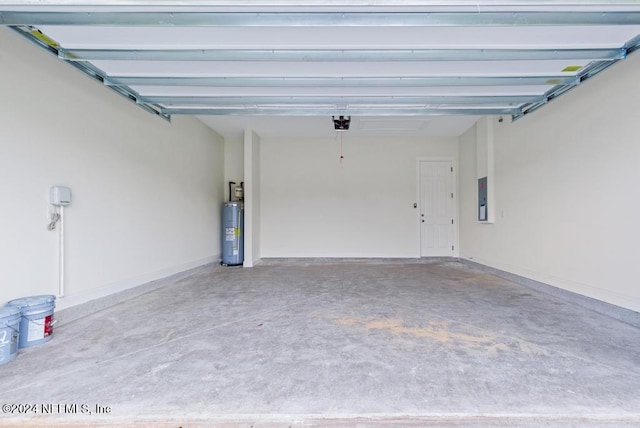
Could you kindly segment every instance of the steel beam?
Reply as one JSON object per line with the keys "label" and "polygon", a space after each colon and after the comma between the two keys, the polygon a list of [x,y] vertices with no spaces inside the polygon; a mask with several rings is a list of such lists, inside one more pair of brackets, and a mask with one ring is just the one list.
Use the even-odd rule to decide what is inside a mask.
{"label": "steel beam", "polygon": [[451,49],[353,49],[349,50],[329,49],[128,49],[69,49],[59,48],[59,58],[70,61],[119,60],[130,61],[140,60],[147,61],[290,61],[313,62],[338,62],[342,61],[355,62],[418,61],[509,61],[534,60],[612,60],[625,58],[626,48],[608,49],[579,48],[569,49]]}
{"label": "steel beam", "polygon": [[348,108],[326,107],[310,107],[306,108],[282,106],[245,108],[205,107],[190,106],[192,107],[178,107],[164,108],[162,113],[170,115],[224,115],[235,116],[239,115],[250,116],[323,116],[340,115],[363,116],[424,116],[475,115],[479,116],[486,115],[509,115],[513,116],[519,113],[519,109],[515,108],[493,107],[445,108],[405,107],[366,108],[358,107]]}
{"label": "steel beam", "polygon": [[560,84],[571,85],[580,83],[574,74],[568,75],[556,74],[558,75],[530,76],[468,76],[436,77],[292,77],[165,77],[111,76],[105,79],[105,84],[111,86],[158,86],[213,87],[386,87],[390,86],[411,87],[468,86],[556,85]]}
{"label": "steel beam", "polygon": [[122,26],[152,26],[156,27],[179,26],[291,27],[309,26],[316,27],[393,27],[398,26],[409,27],[506,26],[595,26],[618,25],[640,25],[640,11],[566,11],[444,12],[265,12],[155,12],[151,11],[123,12],[112,12],[96,10],[89,12],[30,12],[3,10],[0,6],[0,25],[28,25],[41,26],[45,25]]}
{"label": "steel beam", "polygon": [[224,105],[229,106],[236,105],[240,106],[255,105],[298,105],[302,104],[339,105],[361,104],[374,105],[396,105],[400,104],[421,105],[443,104],[466,105],[491,104],[498,104],[511,106],[526,103],[533,103],[542,101],[543,97],[539,95],[481,95],[453,96],[440,95],[432,96],[327,96],[222,96],[139,96],[140,102],[165,106],[172,105]]}

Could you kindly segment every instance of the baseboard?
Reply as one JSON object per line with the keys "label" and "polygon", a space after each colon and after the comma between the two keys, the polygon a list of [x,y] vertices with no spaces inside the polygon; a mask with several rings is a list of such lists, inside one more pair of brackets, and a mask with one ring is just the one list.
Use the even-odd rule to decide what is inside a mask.
{"label": "baseboard", "polygon": [[434,262],[439,262],[458,261],[458,258],[450,257],[435,257],[413,258],[402,258],[364,257],[360,258],[354,257],[292,257],[288,258],[274,257],[263,258],[260,259],[260,266],[288,266],[297,265],[299,266],[331,264],[420,264]]}
{"label": "baseboard", "polygon": [[570,291],[515,274],[495,268],[467,259],[460,258],[459,261],[463,263],[477,268],[520,285],[561,299],[601,314],[605,315],[636,327],[640,328],[640,313]]}
{"label": "baseboard", "polygon": [[143,275],[86,292],[63,297],[56,300],[56,310],[55,315],[57,326],[70,322],[125,301],[132,298],[169,285],[180,279],[198,272],[202,269],[207,269],[213,264],[219,264],[220,256],[216,255]]}

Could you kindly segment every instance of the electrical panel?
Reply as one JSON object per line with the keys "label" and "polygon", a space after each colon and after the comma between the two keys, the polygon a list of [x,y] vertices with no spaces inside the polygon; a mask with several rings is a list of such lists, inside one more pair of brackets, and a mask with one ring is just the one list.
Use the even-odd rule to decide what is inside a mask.
{"label": "electrical panel", "polygon": [[478,179],[478,221],[488,221],[488,212],[487,189],[487,177],[483,177]]}
{"label": "electrical panel", "polygon": [[70,205],[71,201],[71,189],[67,187],[59,186],[54,186],[50,188],[50,204],[57,206],[65,206]]}

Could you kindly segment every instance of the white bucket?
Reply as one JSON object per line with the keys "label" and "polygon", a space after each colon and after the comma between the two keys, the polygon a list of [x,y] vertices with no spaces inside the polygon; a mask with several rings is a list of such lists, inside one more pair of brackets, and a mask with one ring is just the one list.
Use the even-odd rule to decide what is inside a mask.
{"label": "white bucket", "polygon": [[55,296],[51,295],[41,295],[21,298],[10,301],[6,304],[20,309],[21,313],[19,344],[19,348],[23,348],[32,346],[47,342],[51,339],[53,332],[53,327],[54,321],[53,316],[55,304]]}
{"label": "white bucket", "polygon": [[7,363],[14,359],[16,357],[18,348],[18,342],[21,313],[19,308],[11,306],[0,307],[0,365]]}

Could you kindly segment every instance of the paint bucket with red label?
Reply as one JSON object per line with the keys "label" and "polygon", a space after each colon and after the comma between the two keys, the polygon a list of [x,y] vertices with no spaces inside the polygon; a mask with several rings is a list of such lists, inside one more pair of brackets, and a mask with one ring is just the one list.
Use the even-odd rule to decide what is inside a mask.
{"label": "paint bucket with red label", "polygon": [[0,365],[7,363],[15,358],[17,354],[20,321],[21,317],[21,312],[19,308],[11,306],[0,307]]}
{"label": "paint bucket with red label", "polygon": [[53,318],[55,303],[55,296],[51,295],[41,295],[16,299],[8,302],[7,305],[19,308],[21,312],[20,331],[18,346],[24,348],[44,343],[50,340],[52,336],[54,320]]}

